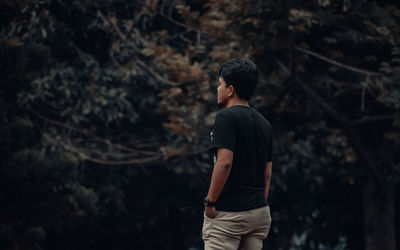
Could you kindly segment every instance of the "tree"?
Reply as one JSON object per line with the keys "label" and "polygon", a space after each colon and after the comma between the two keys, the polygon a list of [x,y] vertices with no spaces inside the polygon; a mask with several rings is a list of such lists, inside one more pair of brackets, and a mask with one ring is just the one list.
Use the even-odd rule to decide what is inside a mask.
{"label": "tree", "polygon": [[[131,234],[144,235],[134,239],[142,249],[185,249],[201,245],[199,234],[201,225],[201,198],[205,193],[211,161],[206,151],[208,134],[217,110],[215,102],[216,72],[221,63],[232,57],[251,58],[260,68],[260,84],[252,103],[274,126],[276,151],[271,196],[275,225],[267,242],[275,249],[358,248],[362,245],[352,231],[361,231],[362,223],[356,219],[358,210],[338,205],[347,202],[365,211],[365,249],[394,249],[394,191],[399,170],[399,99],[398,38],[399,7],[388,1],[381,3],[322,1],[187,1],[127,1],[118,0],[72,1],[47,0],[43,1],[19,1],[14,6],[9,0],[2,3],[9,11],[4,15],[0,42],[2,59],[0,73],[4,82],[0,98],[2,109],[2,140],[13,147],[2,146],[1,172],[15,177],[4,182],[14,190],[3,189],[4,200],[10,204],[0,222],[3,231],[14,232],[7,241],[21,244],[24,233],[19,234],[14,222],[24,215],[24,229],[31,228],[38,236],[24,245],[56,246],[62,238],[66,249],[75,247],[77,241],[82,248],[111,248],[106,239],[113,239],[119,248],[129,248]],[[59,185],[69,194],[58,192],[38,199],[47,209],[54,206],[54,200],[61,199],[61,204],[67,204],[71,194],[75,208],[60,217],[76,222],[72,227],[62,224],[58,234],[52,225],[59,223],[51,215],[32,223],[34,216],[27,211],[15,216],[10,211],[27,203],[10,200],[17,195],[28,199]],[[18,192],[17,180],[31,188],[30,180],[34,166],[41,170],[36,173],[43,186],[30,192]],[[152,241],[147,234],[160,234],[173,219],[180,220],[160,243]],[[366,202],[362,208],[358,188],[363,188]],[[169,203],[176,195],[190,200],[181,199],[175,207]],[[175,238],[173,232],[185,235],[185,240]],[[97,239],[83,244],[85,238]],[[337,194],[338,189],[347,194],[342,196]],[[343,215],[339,221],[335,211]],[[372,217],[372,211],[382,211]]]}

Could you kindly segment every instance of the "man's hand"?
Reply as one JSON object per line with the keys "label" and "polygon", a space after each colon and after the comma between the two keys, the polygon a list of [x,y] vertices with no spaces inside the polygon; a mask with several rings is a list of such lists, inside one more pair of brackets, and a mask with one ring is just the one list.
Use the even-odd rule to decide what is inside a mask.
{"label": "man's hand", "polygon": [[205,210],[206,216],[212,219],[214,219],[216,216],[216,210],[214,206],[205,206]]}

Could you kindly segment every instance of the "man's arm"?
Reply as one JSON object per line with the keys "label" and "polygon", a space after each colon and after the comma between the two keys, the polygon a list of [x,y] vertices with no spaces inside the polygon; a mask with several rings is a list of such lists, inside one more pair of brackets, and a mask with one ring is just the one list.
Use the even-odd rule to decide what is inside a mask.
{"label": "man's arm", "polygon": [[[231,170],[233,159],[233,153],[231,150],[223,148],[217,148],[217,160],[213,170],[210,187],[207,197],[211,202],[215,202],[218,198],[227,180]],[[211,218],[213,218],[216,216],[215,211],[215,207],[211,206],[206,206],[206,215]]]}
{"label": "man's arm", "polygon": [[268,196],[268,195],[270,183],[272,171],[272,162],[270,161],[271,162],[267,162],[265,173],[265,197],[267,200]]}

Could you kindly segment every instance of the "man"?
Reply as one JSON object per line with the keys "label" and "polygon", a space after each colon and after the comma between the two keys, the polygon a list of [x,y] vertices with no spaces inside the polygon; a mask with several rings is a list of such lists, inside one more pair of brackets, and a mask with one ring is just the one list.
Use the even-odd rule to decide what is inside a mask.
{"label": "man", "polygon": [[272,162],[272,128],[269,122],[247,103],[253,94],[258,80],[258,72],[255,64],[246,60],[235,58],[224,63],[219,70],[218,103],[225,107],[217,114],[213,130],[211,134],[211,140],[209,150],[213,153],[214,165],[208,194],[204,200],[205,210],[203,228],[203,235],[204,245],[206,250],[216,249],[220,250],[241,249],[261,249],[263,240],[268,234],[271,222],[270,210],[267,200],[271,174]]}

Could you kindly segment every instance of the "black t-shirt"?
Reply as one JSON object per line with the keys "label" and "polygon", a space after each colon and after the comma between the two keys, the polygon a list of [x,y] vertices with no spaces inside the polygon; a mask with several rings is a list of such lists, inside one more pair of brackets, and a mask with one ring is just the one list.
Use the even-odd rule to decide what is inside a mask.
{"label": "black t-shirt", "polygon": [[225,148],[233,151],[233,161],[230,174],[216,203],[216,209],[223,211],[246,211],[268,205],[267,201],[264,194],[265,188],[265,171],[267,162],[272,161],[272,149],[273,145],[272,136],[272,128],[269,122],[258,112],[254,108],[246,106],[236,105],[229,108],[225,108],[217,114],[213,130],[210,135],[211,139],[209,149],[212,152],[215,166],[217,148]]}

